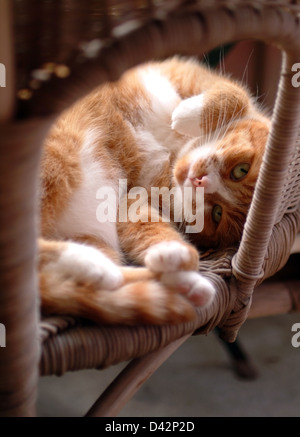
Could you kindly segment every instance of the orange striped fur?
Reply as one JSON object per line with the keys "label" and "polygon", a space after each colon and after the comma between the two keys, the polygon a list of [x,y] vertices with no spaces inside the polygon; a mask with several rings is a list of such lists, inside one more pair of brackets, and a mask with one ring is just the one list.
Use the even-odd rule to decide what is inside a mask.
{"label": "orange striped fur", "polygon": [[[90,319],[100,323],[176,323],[195,318],[195,306],[207,306],[212,302],[215,291],[212,285],[198,273],[199,255],[196,247],[210,248],[223,247],[239,242],[260,166],[269,129],[270,122],[253,100],[246,88],[230,79],[208,70],[195,61],[175,57],[165,61],[146,64],[126,72],[118,82],[102,85],[63,113],[52,128],[45,142],[41,168],[41,237],[39,241],[39,270],[42,311],[46,314],[67,314]],[[196,187],[204,187],[204,229],[198,233],[186,234],[186,222],[176,223],[174,213],[174,202],[185,187],[189,187],[194,194]],[[171,201],[171,222],[162,220],[163,200],[156,206],[151,205],[151,187],[174,189],[177,195]],[[121,206],[127,204],[126,215],[131,212],[138,198],[126,198],[134,187],[141,187],[148,196],[136,209],[139,221],[122,220],[119,215]],[[100,212],[104,214],[113,206],[113,201],[107,205],[106,210],[101,207],[103,187],[107,187],[116,203],[115,221],[99,221]],[[119,181],[126,181],[126,190],[121,190]],[[197,206],[193,197],[191,208],[195,214]],[[126,266],[128,260],[133,267]]]}

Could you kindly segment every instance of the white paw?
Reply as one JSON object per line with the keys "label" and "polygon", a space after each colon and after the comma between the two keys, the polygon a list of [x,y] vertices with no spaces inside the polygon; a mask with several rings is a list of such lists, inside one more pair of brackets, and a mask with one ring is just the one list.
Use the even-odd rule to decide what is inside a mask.
{"label": "white paw", "polygon": [[191,97],[180,102],[180,103],[175,109],[172,114],[172,128],[179,133],[187,136],[194,137],[202,136],[203,132],[200,126],[200,118],[204,103],[204,97],[202,92],[202,94]]}
{"label": "white paw", "polygon": [[198,272],[190,271],[179,271],[177,272],[167,273],[163,273],[160,279],[166,286],[176,287],[180,293],[185,294],[186,296],[194,305],[203,307],[211,303],[215,294],[215,290],[212,284]]}
{"label": "white paw", "polygon": [[68,247],[62,253],[57,261],[56,270],[64,276],[71,277],[78,281],[86,281],[94,283],[106,289],[111,290],[119,288],[123,282],[123,276],[118,266],[99,250],[95,248],[76,243],[68,243]]}
{"label": "white paw", "polygon": [[177,270],[184,263],[189,263],[191,255],[187,247],[177,241],[165,241],[157,244],[149,248],[145,257],[145,264],[151,271],[156,272],[173,272]]}

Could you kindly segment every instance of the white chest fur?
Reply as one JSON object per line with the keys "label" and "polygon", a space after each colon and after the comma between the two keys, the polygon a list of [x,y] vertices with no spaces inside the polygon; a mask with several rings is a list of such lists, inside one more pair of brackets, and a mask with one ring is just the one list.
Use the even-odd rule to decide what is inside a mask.
{"label": "white chest fur", "polygon": [[[97,136],[94,131],[90,130],[87,133],[85,142],[81,150],[80,155],[82,175],[82,182],[79,188],[73,194],[67,207],[57,223],[57,233],[59,238],[73,238],[80,235],[85,235],[94,236],[102,239],[116,250],[119,249],[118,237],[116,227],[116,220],[112,220],[100,223],[97,217],[97,210],[100,201],[97,197],[97,193],[100,188],[107,187],[116,191],[116,196],[112,197],[112,201],[118,201],[118,176],[113,181],[107,177],[107,173],[103,165],[93,157],[93,145],[96,140]],[[112,206],[117,209],[118,204]]]}

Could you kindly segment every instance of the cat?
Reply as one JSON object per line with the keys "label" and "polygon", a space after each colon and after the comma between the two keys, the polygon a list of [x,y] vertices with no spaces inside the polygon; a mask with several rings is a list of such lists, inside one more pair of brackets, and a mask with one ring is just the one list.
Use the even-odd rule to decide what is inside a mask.
{"label": "cat", "polygon": [[[196,315],[195,308],[210,305],[216,293],[213,285],[198,272],[199,254],[198,248],[223,248],[239,242],[260,166],[271,122],[244,86],[229,78],[210,70],[195,60],[176,57],[147,63],[126,71],[118,81],[103,84],[63,113],[55,123],[45,140],[41,165],[41,235],[39,241],[39,281],[43,314],[66,314],[90,319],[98,323],[119,324],[149,323],[154,324],[176,323],[193,319]],[[174,189],[170,206],[170,220],[163,220],[163,201],[151,204],[151,187]],[[175,203],[183,210],[185,192],[189,192],[191,212],[176,222]],[[196,192],[198,187],[204,189],[204,205],[198,210]],[[204,228],[198,232],[186,232],[188,226],[194,229],[201,214],[204,220]],[[133,220],[127,219],[130,211],[136,213]],[[116,213],[122,209],[122,218]]]}

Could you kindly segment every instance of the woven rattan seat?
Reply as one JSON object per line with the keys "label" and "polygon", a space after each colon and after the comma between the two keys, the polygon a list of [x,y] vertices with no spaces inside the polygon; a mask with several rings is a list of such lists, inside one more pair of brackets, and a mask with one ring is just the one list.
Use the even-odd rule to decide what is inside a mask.
{"label": "woven rattan seat", "polygon": [[[91,368],[103,368],[122,361],[133,360],[129,366],[90,411],[89,415],[115,415],[144,380],[177,348],[193,333],[205,334],[218,326],[225,341],[234,341],[240,327],[247,318],[300,310],[300,280],[266,286],[264,280],[283,267],[290,255],[292,245],[300,228],[300,140],[299,134],[300,111],[300,88],[293,83],[294,65],[300,61],[300,3],[292,0],[172,0],[165,2],[157,0],[115,0],[111,1],[41,0],[0,0],[0,62],[5,66],[6,86],[1,88],[0,134],[0,322],[6,327],[6,347],[0,347],[0,416],[34,416],[38,375],[63,374],[68,371]],[[38,226],[37,183],[42,141],[56,116],[73,102],[104,81],[117,79],[126,69],[151,59],[164,58],[172,54],[199,55],[223,44],[245,39],[256,39],[278,47],[282,52],[282,67],[271,131],[258,182],[239,248],[231,248],[206,256],[201,263],[201,272],[215,284],[217,295],[211,307],[199,310],[196,321],[172,326],[97,326],[90,322],[67,317],[52,317],[40,319],[35,263]]]}

